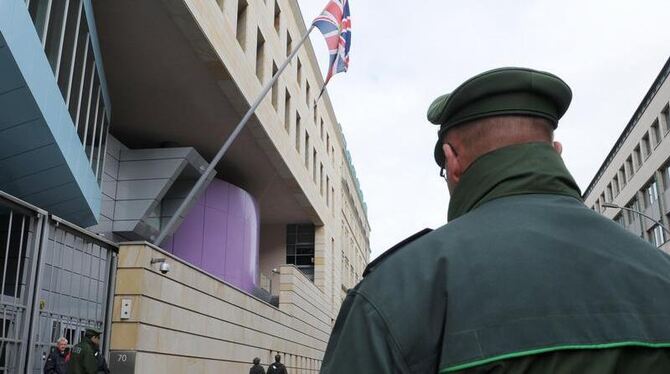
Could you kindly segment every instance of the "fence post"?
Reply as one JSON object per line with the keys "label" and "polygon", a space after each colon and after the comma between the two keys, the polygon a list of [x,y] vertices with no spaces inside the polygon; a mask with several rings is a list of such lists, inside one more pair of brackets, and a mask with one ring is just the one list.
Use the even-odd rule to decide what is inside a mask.
{"label": "fence post", "polygon": [[[39,299],[41,287],[41,274],[43,273],[44,261],[44,254],[47,249],[49,241],[49,219],[47,215],[40,215],[39,218],[41,229],[35,241],[36,245],[36,249],[31,272],[33,284],[30,288],[30,296],[26,315],[28,323],[28,337],[24,340],[27,350],[25,363],[25,372],[32,371],[34,347],[39,321]],[[19,373],[24,372],[23,370],[19,370]]]}

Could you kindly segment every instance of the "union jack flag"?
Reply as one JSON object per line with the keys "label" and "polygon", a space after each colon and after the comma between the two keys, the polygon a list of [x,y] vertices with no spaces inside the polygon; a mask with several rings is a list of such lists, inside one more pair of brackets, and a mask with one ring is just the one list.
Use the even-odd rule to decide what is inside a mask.
{"label": "union jack flag", "polygon": [[349,53],[351,42],[351,20],[348,0],[330,0],[321,14],[314,20],[312,24],[319,29],[324,36],[329,50],[330,56],[329,70],[325,81],[324,88],[332,76],[338,73],[347,71],[349,63]]}

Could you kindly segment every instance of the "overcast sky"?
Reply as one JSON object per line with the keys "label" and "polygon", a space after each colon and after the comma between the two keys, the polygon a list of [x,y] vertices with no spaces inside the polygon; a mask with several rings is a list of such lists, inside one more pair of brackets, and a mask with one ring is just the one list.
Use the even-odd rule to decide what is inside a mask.
{"label": "overcast sky", "polygon": [[[402,239],[425,227],[436,228],[446,223],[446,214],[449,199],[446,184],[438,175],[439,170],[432,157],[437,128],[426,121],[426,109],[435,97],[452,90],[469,77],[490,69],[505,66],[523,66],[551,72],[565,80],[573,89],[573,100],[570,108],[559,124],[555,138],[564,144],[563,158],[583,191],[588,185],[670,54],[670,0],[610,1],[569,0],[555,1],[512,1],[488,0],[454,1],[437,0],[403,1],[394,0],[380,1],[350,0],[352,19],[352,46],[349,72],[334,77],[327,88],[337,116],[342,125],[368,208],[368,216],[372,229],[371,235],[372,259]],[[307,24],[320,12],[328,0],[298,0]],[[310,36],[323,72],[326,68],[328,55],[322,35],[316,31]]]}

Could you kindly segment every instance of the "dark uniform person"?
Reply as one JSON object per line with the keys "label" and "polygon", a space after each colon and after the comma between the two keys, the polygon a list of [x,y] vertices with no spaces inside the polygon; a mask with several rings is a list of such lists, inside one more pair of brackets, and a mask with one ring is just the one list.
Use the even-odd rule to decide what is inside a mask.
{"label": "dark uniform person", "polygon": [[257,357],[253,359],[253,366],[250,368],[249,373],[250,374],[265,374],[265,370],[264,369],[260,364],[260,358]]}
{"label": "dark uniform person", "polygon": [[448,209],[448,224],[433,231],[424,230],[389,250],[367,266],[363,280],[348,293],[339,314],[324,357],[321,373],[670,373],[670,256],[585,206],[578,187],[560,157],[562,145],[553,141],[553,132],[573,97],[568,85],[553,74],[522,68],[502,68],[479,74],[433,102],[428,111],[429,121],[440,126],[434,157],[446,178],[451,197]]}
{"label": "dark uniform person", "polygon": [[275,355],[275,362],[273,363],[268,367],[267,374],[287,374],[287,370],[285,366],[280,362],[281,360],[281,356],[279,355]]}
{"label": "dark uniform person", "polygon": [[101,332],[92,328],[87,328],[85,331],[85,335],[82,341],[73,347],[69,364],[68,374],[98,374],[98,361],[97,354],[100,344],[100,336]]}

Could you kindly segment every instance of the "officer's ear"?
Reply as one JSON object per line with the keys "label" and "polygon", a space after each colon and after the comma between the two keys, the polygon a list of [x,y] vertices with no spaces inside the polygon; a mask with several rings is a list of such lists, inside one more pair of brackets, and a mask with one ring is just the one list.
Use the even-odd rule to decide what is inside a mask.
{"label": "officer's ear", "polygon": [[459,159],[458,154],[454,149],[452,145],[447,142],[445,142],[442,147],[445,156],[446,162],[447,181],[448,181],[450,189],[458,183],[463,173],[463,165],[462,160]]}
{"label": "officer's ear", "polygon": [[557,141],[554,141],[552,145],[556,152],[560,155],[562,154],[562,150],[563,148],[561,143]]}

